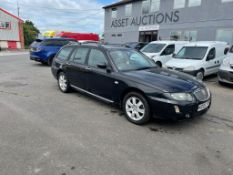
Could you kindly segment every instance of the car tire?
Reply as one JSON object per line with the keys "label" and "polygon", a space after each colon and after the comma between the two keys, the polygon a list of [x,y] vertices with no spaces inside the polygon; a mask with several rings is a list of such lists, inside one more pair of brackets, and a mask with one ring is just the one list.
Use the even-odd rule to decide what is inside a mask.
{"label": "car tire", "polygon": [[203,80],[204,78],[204,71],[203,70],[199,70],[196,74],[196,78],[199,80]]}
{"label": "car tire", "polygon": [[123,100],[123,110],[127,119],[131,122],[138,125],[142,125],[146,123],[150,120],[150,108],[148,103],[144,96],[139,93],[135,92],[131,92],[127,94],[126,94]]}
{"label": "car tire", "polygon": [[162,67],[162,63],[158,61],[157,63],[156,61],[156,65],[161,68]]}
{"label": "car tire", "polygon": [[67,93],[70,92],[71,88],[70,84],[66,75],[64,72],[60,72],[58,76],[58,84],[59,88],[63,93]]}
{"label": "car tire", "polygon": [[48,63],[47,63],[50,67],[52,65],[54,58],[54,56],[53,56],[48,59]]}

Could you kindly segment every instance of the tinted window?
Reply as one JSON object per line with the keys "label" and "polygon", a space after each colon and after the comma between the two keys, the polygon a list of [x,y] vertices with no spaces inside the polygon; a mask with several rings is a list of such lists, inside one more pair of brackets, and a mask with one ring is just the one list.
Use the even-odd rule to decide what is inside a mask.
{"label": "tinted window", "polygon": [[89,55],[88,64],[89,65],[93,67],[97,67],[98,64],[108,63],[106,58],[103,52],[99,50],[95,49],[92,49]]}
{"label": "tinted window", "polygon": [[175,45],[169,45],[169,47],[168,45],[164,51],[163,51],[162,55],[172,55],[170,54],[174,53],[175,49]]}
{"label": "tinted window", "polygon": [[233,53],[233,46],[232,46],[229,52]]}
{"label": "tinted window", "polygon": [[72,47],[66,47],[64,48],[58,53],[57,58],[61,60],[66,60],[70,57],[69,56],[73,49]]}
{"label": "tinted window", "polygon": [[76,49],[73,53],[71,57],[72,61],[74,61],[76,63],[84,64],[89,50],[88,48],[80,48]]}
{"label": "tinted window", "polygon": [[116,51],[111,51],[110,54],[114,63],[116,66],[118,70],[123,71],[135,70],[144,69],[148,68],[155,67],[155,65],[151,60],[139,53],[133,50],[114,50]]}
{"label": "tinted window", "polygon": [[213,48],[209,51],[207,58],[209,58],[214,59],[216,55],[216,50],[217,49]]}
{"label": "tinted window", "polygon": [[69,41],[67,40],[48,40],[44,41],[40,44],[43,46],[63,46],[69,43]]}
{"label": "tinted window", "polygon": [[144,48],[143,47],[141,51],[147,53],[158,53],[164,48],[165,44],[150,44],[146,45]]}
{"label": "tinted window", "polygon": [[186,46],[188,47],[183,47],[177,54],[175,57],[175,58],[186,59],[190,59],[199,60],[203,59],[206,53],[208,48],[206,47],[193,47],[189,46],[191,47]]}

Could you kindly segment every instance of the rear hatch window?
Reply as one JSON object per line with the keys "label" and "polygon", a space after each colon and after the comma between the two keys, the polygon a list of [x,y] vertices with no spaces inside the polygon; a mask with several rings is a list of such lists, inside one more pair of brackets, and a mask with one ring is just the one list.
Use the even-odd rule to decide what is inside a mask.
{"label": "rear hatch window", "polygon": [[41,44],[41,46],[63,46],[69,43],[69,41],[67,40],[45,40],[47,41],[43,41]]}

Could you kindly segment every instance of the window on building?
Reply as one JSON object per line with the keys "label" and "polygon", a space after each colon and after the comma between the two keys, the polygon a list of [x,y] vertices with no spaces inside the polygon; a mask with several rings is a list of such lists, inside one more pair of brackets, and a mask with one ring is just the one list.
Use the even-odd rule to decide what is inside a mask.
{"label": "window on building", "polygon": [[225,2],[233,2],[233,0],[222,0],[223,4]]}
{"label": "window on building", "polygon": [[117,18],[117,8],[112,8],[112,18]]}
{"label": "window on building", "polygon": [[149,13],[150,4],[150,0],[145,0],[143,1],[142,2],[142,14],[146,14]]}
{"label": "window on building", "polygon": [[186,0],[174,0],[174,9],[184,8],[185,6]]}
{"label": "window on building", "polygon": [[181,40],[182,38],[182,31],[175,31],[171,32],[170,36],[170,40],[176,40],[174,41],[178,40]]}
{"label": "window on building", "polygon": [[219,41],[224,41],[230,44],[232,44],[233,34],[233,30],[231,29],[219,29],[218,31],[217,29],[216,36],[216,40]]}
{"label": "window on building", "polygon": [[127,16],[131,16],[132,14],[132,4],[127,4],[125,7],[125,15]]}
{"label": "window on building", "polygon": [[202,0],[188,0],[189,3],[188,4],[189,7],[198,6],[200,6],[202,2]]}
{"label": "window on building", "polygon": [[159,11],[160,7],[160,0],[151,0],[151,12]]}
{"label": "window on building", "polygon": [[184,31],[184,40],[189,41],[196,41],[197,39],[197,31]]}
{"label": "window on building", "polygon": [[0,20],[0,29],[10,29],[11,27],[10,22],[1,22]]}

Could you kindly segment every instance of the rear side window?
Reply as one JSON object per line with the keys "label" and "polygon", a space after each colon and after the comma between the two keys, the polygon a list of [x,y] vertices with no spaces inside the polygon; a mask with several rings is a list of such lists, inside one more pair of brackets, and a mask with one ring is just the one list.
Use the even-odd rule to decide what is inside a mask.
{"label": "rear side window", "polygon": [[76,63],[83,64],[84,64],[89,50],[88,48],[84,48],[80,47],[82,48],[77,48],[73,53],[71,57],[71,60]]}
{"label": "rear side window", "polygon": [[43,46],[63,46],[69,43],[69,41],[67,40],[48,40],[44,41],[40,44]]}
{"label": "rear side window", "polygon": [[58,53],[57,58],[61,60],[68,60],[69,56],[73,49],[72,47],[64,47],[66,48],[62,48],[62,50]]}
{"label": "rear side window", "polygon": [[106,58],[103,52],[99,50],[95,49],[92,49],[90,53],[88,61],[88,65],[94,67],[99,67],[96,65],[105,63],[107,64],[108,63]]}

